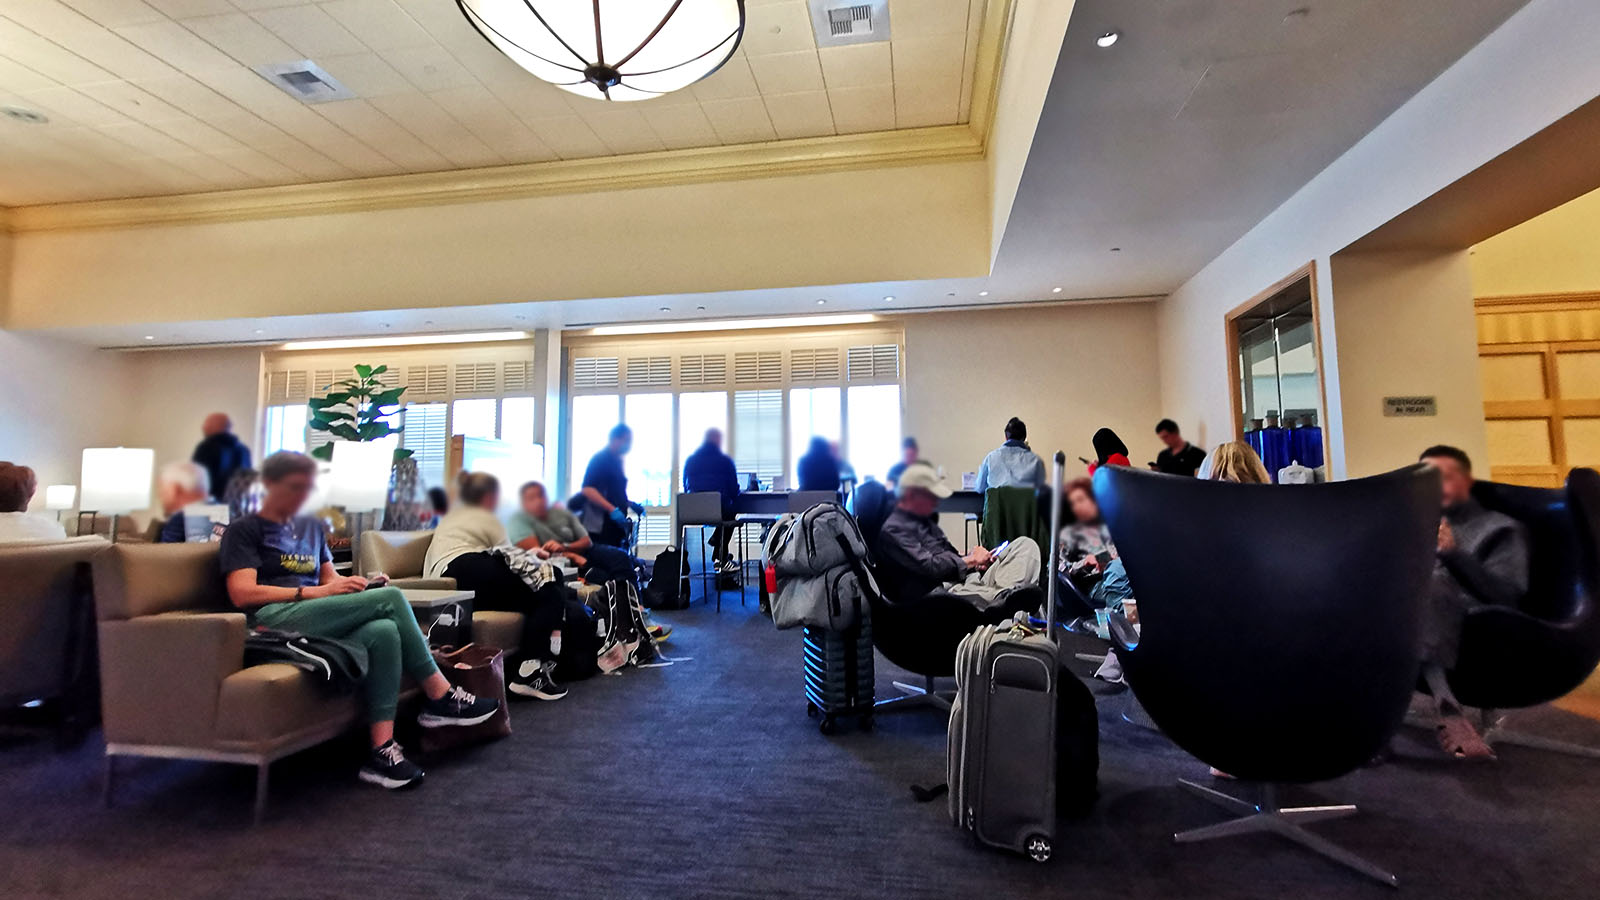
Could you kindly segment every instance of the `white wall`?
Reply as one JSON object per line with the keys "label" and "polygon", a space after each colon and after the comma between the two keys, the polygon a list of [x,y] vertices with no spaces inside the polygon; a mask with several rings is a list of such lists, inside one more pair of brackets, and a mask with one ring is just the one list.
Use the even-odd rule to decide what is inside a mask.
{"label": "white wall", "polygon": [[[1340,358],[1346,468],[1349,478],[1376,474],[1415,462],[1418,453],[1431,444],[1446,443],[1461,447],[1474,459],[1488,461],[1470,268],[1466,251],[1339,254],[1333,257],[1332,282],[1338,286],[1334,306],[1340,326],[1338,352]],[[1381,398],[1401,395],[1436,395],[1438,415],[1431,417],[1384,417]]]}
{"label": "white wall", "polygon": [[[1162,398],[1170,413],[1214,443],[1231,432],[1228,376],[1223,321],[1225,313],[1309,261],[1317,261],[1332,473],[1337,478],[1345,472],[1339,348],[1344,325],[1336,321],[1338,281],[1327,278],[1330,255],[1600,94],[1600,54],[1593,53],[1593,36],[1600,33],[1600,4],[1590,0],[1533,0],[1163,302],[1159,318]],[[1452,374],[1475,381],[1475,368]]]}
{"label": "white wall", "polygon": [[41,488],[32,505],[42,510],[44,498],[43,486],[54,483],[78,484],[82,448],[121,444],[121,428],[128,389],[121,355],[52,340],[35,335],[0,331],[0,459],[29,466],[36,471]]}
{"label": "white wall", "polygon": [[260,352],[252,348],[218,348],[123,353],[130,391],[121,442],[128,445],[154,448],[158,468],[168,462],[188,460],[201,437],[201,422],[208,413],[223,412],[233,420],[235,432],[251,449],[259,463],[258,399],[260,379]]}

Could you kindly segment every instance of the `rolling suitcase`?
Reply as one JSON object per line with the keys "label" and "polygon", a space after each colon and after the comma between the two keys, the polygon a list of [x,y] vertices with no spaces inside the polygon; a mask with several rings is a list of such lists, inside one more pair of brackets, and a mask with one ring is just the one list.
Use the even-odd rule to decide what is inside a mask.
{"label": "rolling suitcase", "polygon": [[[1056,602],[1056,579],[1048,577],[1045,632],[1036,634],[1010,624],[982,626],[961,641],[955,658],[957,688],[949,723],[947,764],[949,813],[954,824],[982,843],[1023,853],[1042,864],[1053,852],[1057,811],[1057,717],[1062,671],[1059,648],[1053,637]],[[1056,570],[1060,521],[1060,492],[1065,460],[1059,451],[1055,456],[1048,574]]]}
{"label": "rolling suitcase", "polygon": [[819,730],[826,735],[834,733],[840,718],[856,717],[860,728],[870,730],[872,723],[875,679],[870,619],[864,616],[858,626],[842,631],[837,631],[808,626],[803,629],[804,677],[808,716],[819,719]]}

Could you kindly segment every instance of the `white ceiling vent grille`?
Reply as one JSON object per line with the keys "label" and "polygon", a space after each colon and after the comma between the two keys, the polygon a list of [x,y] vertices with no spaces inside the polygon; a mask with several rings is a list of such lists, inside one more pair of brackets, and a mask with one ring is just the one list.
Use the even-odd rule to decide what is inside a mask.
{"label": "white ceiling vent grille", "polygon": [[856,0],[808,0],[813,23],[816,42],[819,47],[835,46],[859,43],[887,41],[890,37],[888,0]]}
{"label": "white ceiling vent grille", "polygon": [[356,95],[311,60],[299,60],[294,62],[267,64],[255,67],[255,71],[288,94],[305,103],[312,104],[338,100],[353,99]]}
{"label": "white ceiling vent grille", "polygon": [[735,384],[754,384],[782,382],[782,355],[780,351],[760,351],[735,353]]}

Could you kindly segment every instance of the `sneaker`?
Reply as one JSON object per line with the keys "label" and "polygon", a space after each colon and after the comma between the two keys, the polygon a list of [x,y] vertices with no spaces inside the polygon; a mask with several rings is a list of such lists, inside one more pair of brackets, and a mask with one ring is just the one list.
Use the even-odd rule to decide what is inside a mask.
{"label": "sneaker", "polygon": [[648,631],[653,640],[658,643],[667,640],[672,632],[671,626],[653,623],[648,626]]}
{"label": "sneaker", "polygon": [[566,696],[568,692],[566,688],[556,683],[553,677],[553,665],[536,660],[525,660],[520,665],[516,675],[508,684],[507,689],[513,694],[518,696],[543,700],[558,700]]}
{"label": "sneaker", "polygon": [[426,700],[418,717],[418,724],[425,728],[474,725],[484,722],[495,714],[499,707],[498,700],[478,697],[455,685],[447,694],[437,700]]}
{"label": "sneaker", "polygon": [[424,777],[424,771],[405,757],[399,744],[392,739],[383,745],[372,750],[368,760],[360,770],[358,776],[361,781],[378,785],[387,789],[398,789],[420,783]]}

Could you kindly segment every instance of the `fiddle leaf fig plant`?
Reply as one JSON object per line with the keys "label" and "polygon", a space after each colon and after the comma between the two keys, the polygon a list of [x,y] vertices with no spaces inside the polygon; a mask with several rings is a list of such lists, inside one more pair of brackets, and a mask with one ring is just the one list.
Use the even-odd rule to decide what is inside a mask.
{"label": "fiddle leaf fig plant", "polygon": [[[354,377],[325,386],[326,395],[309,399],[309,421],[312,428],[326,432],[341,440],[363,442],[375,441],[402,432],[402,428],[393,427],[387,419],[399,406],[405,387],[388,387],[378,378],[389,370],[387,366],[355,365]],[[330,462],[333,454],[332,442],[313,449],[311,456]],[[396,448],[395,460],[412,456],[413,450]]]}

